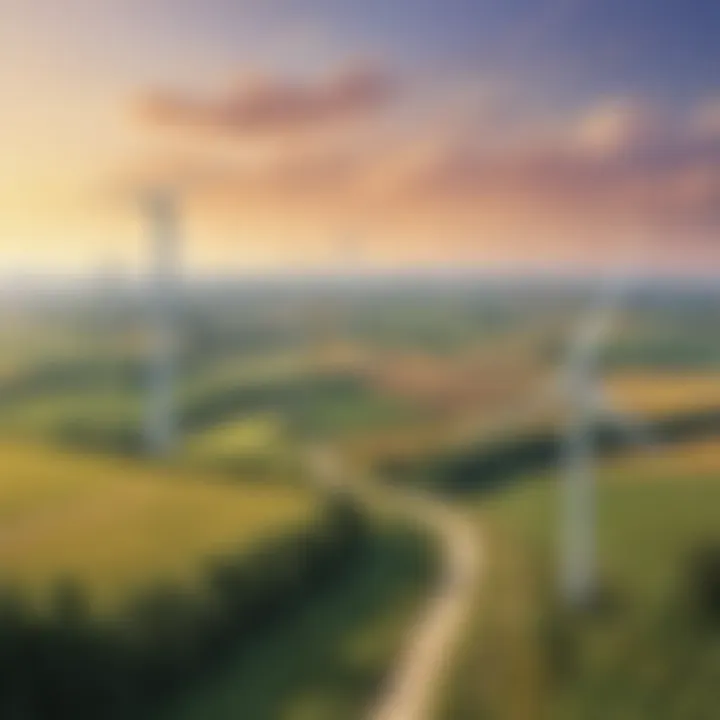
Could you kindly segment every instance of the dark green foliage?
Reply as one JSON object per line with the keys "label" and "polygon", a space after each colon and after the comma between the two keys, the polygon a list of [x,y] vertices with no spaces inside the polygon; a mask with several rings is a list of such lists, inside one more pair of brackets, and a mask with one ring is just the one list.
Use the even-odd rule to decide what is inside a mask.
{"label": "dark green foliage", "polygon": [[156,707],[195,680],[214,671],[231,653],[236,654],[251,638],[297,609],[343,568],[362,545],[367,532],[362,514],[346,500],[332,500],[321,522],[303,531],[268,542],[249,555],[245,552],[211,563],[195,593],[168,586],[155,588],[142,595],[113,623],[93,617],[79,588],[66,581],[58,585],[47,612],[30,612],[19,598],[6,594],[0,598],[0,718],[11,720],[102,719],[152,717]]}
{"label": "dark green foliage", "polygon": [[[367,715],[369,704],[379,693],[416,617],[437,579],[439,548],[415,527],[393,522],[388,524],[379,523],[353,560],[351,570],[335,577],[326,590],[285,621],[277,623],[242,652],[231,656],[222,669],[177,697],[159,717],[165,720],[225,720],[232,718],[255,720],[275,720],[293,715],[322,720],[359,720]],[[360,638],[364,639],[362,652],[353,652]],[[312,709],[306,704],[309,693],[313,696]]]}
{"label": "dark green foliage", "polygon": [[702,617],[720,625],[720,542],[708,544],[697,549],[692,555],[688,564],[688,588],[690,600],[694,608]]}
{"label": "dark green foliage", "polygon": [[136,423],[124,422],[120,420],[113,422],[95,422],[89,419],[69,419],[60,424],[51,434],[57,441],[63,445],[87,451],[133,456],[140,455],[144,449],[144,441],[141,428]]}
{"label": "dark green foliage", "polygon": [[[390,465],[384,468],[387,474],[398,479],[424,477],[436,489],[444,492],[455,493],[485,491],[503,487],[522,476],[551,467],[558,462],[562,438],[558,431],[549,430],[529,435],[510,438],[504,442],[485,445],[424,460],[418,465]],[[720,413],[716,410],[706,410],[699,412],[679,413],[660,418],[649,424],[649,434],[656,442],[667,443],[683,442],[695,438],[716,435],[720,430]],[[599,424],[595,430],[595,447],[601,454],[610,454],[627,449],[631,441],[618,426]]]}
{"label": "dark green foliage", "polygon": [[543,433],[528,437],[514,438],[490,448],[482,448],[476,452],[440,458],[436,463],[431,475],[440,478],[440,486],[452,492],[460,492],[464,490],[488,490],[507,483],[511,479],[539,467],[548,466],[557,461],[559,449],[559,440],[553,433]]}
{"label": "dark green foliage", "polygon": [[0,399],[5,407],[9,404],[16,403],[39,397],[61,396],[71,392],[77,394],[96,392],[100,389],[115,388],[127,389],[141,386],[147,372],[143,360],[133,358],[84,357],[61,361],[57,360],[40,362],[36,366],[31,366],[21,374],[14,376],[10,382],[0,383]]}

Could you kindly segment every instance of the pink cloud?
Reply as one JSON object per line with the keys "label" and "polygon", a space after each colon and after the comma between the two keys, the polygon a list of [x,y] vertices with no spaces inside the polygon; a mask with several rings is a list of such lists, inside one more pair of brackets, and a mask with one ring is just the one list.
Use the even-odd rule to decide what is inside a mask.
{"label": "pink cloud", "polygon": [[293,81],[268,77],[240,82],[227,92],[208,98],[193,94],[162,91],[149,92],[139,103],[140,116],[147,122],[164,127],[180,127],[238,136],[323,129],[373,113],[387,105],[395,96],[397,89],[396,81],[387,73],[376,69],[357,67],[340,71],[320,81]]}
{"label": "pink cloud", "polygon": [[[343,143],[330,143],[325,132],[311,142],[292,142],[242,163],[224,155],[220,163],[210,161],[175,167],[176,175],[197,178],[198,192],[214,211],[277,218],[279,212],[287,223],[345,213],[377,221],[403,223],[409,235],[420,232],[427,236],[453,232],[542,237],[559,246],[592,245],[594,238],[617,236],[619,230],[642,227],[661,236],[687,237],[690,232],[701,234],[720,223],[720,131],[715,133],[709,106],[690,108],[682,115],[671,116],[633,98],[601,100],[555,119],[527,116],[526,126],[503,133],[502,128],[469,126],[450,132],[447,124],[419,116],[394,128],[394,137],[380,136],[374,123],[362,125],[369,133],[361,145],[356,132],[342,133]],[[277,91],[287,86],[266,81],[242,84],[243,90],[227,97],[244,98],[238,115],[223,115],[215,105],[200,104],[198,120],[189,109],[169,114],[192,126],[209,122],[212,129],[225,128],[234,135],[247,133],[257,151],[261,134],[286,128],[324,128],[342,118],[367,113],[381,99],[369,75],[343,73],[321,83]],[[285,98],[277,103],[265,97]]]}
{"label": "pink cloud", "polygon": [[475,202],[480,207],[489,202],[500,202],[531,213],[541,207],[545,213],[599,223],[632,220],[649,224],[720,223],[720,134],[709,133],[707,121],[699,128],[692,114],[674,121],[647,105],[633,101],[601,103],[579,113],[577,117],[559,125],[554,132],[496,150],[470,142],[458,142],[405,177],[408,192],[427,199],[444,199],[464,204]]}

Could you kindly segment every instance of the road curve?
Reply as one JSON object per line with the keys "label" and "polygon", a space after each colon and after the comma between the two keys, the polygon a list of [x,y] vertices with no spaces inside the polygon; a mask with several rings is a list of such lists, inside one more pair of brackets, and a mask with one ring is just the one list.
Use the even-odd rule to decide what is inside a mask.
{"label": "road curve", "polygon": [[327,491],[350,493],[364,504],[376,506],[404,518],[430,533],[441,546],[441,567],[437,584],[411,631],[383,690],[370,709],[367,720],[435,720],[446,673],[456,653],[463,628],[473,606],[483,564],[483,547],[477,527],[460,511],[439,499],[411,489],[382,486],[382,484],[353,482],[343,470],[340,460],[332,450],[326,446],[312,448],[308,456],[315,482]]}
{"label": "road curve", "polygon": [[457,652],[464,625],[471,612],[482,566],[482,547],[477,529],[464,515],[439,500],[409,492],[396,491],[394,500],[398,510],[413,521],[431,532],[440,542],[442,550],[442,565],[438,583],[416,623],[391,674],[387,685],[368,715],[368,720],[435,720],[441,693],[448,668]]}

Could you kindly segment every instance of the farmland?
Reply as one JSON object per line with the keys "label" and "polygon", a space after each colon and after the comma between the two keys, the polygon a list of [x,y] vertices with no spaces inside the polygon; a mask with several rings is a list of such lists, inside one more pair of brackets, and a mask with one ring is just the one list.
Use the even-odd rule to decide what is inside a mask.
{"label": "farmland", "polygon": [[690,561],[693,553],[720,541],[720,463],[715,442],[705,441],[676,448],[657,449],[649,453],[605,462],[599,478],[599,546],[601,574],[614,603],[604,617],[574,620],[558,611],[555,583],[559,497],[553,474],[528,478],[512,489],[475,503],[473,510],[492,548],[487,594],[472,623],[473,631],[455,671],[443,717],[457,719],[483,717],[502,719],[604,717],[711,718],[715,712],[714,693],[720,673],[719,639],[696,614],[689,594]]}
{"label": "farmland", "polygon": [[[172,720],[217,719],[246,714],[254,720],[359,718],[379,692],[437,578],[436,545],[425,531],[375,507],[364,507],[369,533],[346,555],[332,555],[334,543],[309,537],[327,521],[327,499],[314,488],[304,460],[314,443],[331,446],[344,460],[348,478],[362,484],[367,476],[416,485],[426,477],[414,470],[439,457],[462,470],[464,495],[453,500],[460,513],[470,513],[489,542],[490,568],[468,641],[472,646],[459,662],[448,697],[448,718],[532,718],[528,706],[565,707],[570,715],[592,702],[590,684],[615,682],[598,668],[557,687],[543,644],[534,640],[556,615],[551,586],[555,492],[552,478],[525,479],[531,467],[521,467],[513,487],[501,462],[492,496],[480,493],[489,468],[473,463],[499,448],[514,462],[528,437],[556,435],[564,405],[552,392],[579,318],[574,309],[588,302],[586,290],[522,289],[512,284],[505,288],[378,288],[366,295],[351,287],[328,286],[198,293],[189,300],[177,368],[178,445],[172,461],[158,462],[142,457],[146,383],[142,321],[132,302],[82,303],[30,311],[30,319],[0,329],[6,361],[0,381],[3,475],[0,491],[0,581],[38,608],[54,605],[59,584],[74,578],[100,616],[120,612],[147,594],[177,625],[162,647],[185,642],[184,666],[197,680],[161,696],[157,711]],[[714,446],[708,441],[609,461],[602,481],[603,568],[624,603],[636,608],[669,607],[678,584],[673,573],[687,551],[712,533],[718,462]],[[695,328],[684,327],[685,315],[650,298],[635,298],[622,313],[602,358],[606,394],[617,408],[649,419],[711,411],[720,405],[711,315],[694,314]],[[207,637],[218,637],[212,612],[196,627],[196,612],[246,600],[238,577],[245,557],[253,582],[270,583],[292,605],[277,611],[258,634],[248,633],[258,610],[243,607],[214,662],[205,662]],[[308,568],[305,543],[322,557],[316,579],[295,579],[294,567]],[[636,636],[636,615],[616,618],[619,646]],[[668,353],[669,338],[688,338],[688,353]],[[204,587],[220,594],[203,609]],[[474,678],[489,662],[488,687]],[[606,661],[621,668],[621,653]],[[434,489],[449,489],[440,475]],[[660,564],[653,546],[669,560]],[[597,633],[582,629],[591,644]],[[169,600],[161,592],[181,590]]]}
{"label": "farmland", "polygon": [[228,482],[209,474],[185,473],[122,460],[88,457],[32,445],[4,443],[0,449],[3,460],[3,482],[0,488],[0,564],[3,582],[42,598],[56,581],[70,578],[80,583],[100,609],[116,608],[156,582],[175,583],[189,587],[205,561],[250,548],[275,535],[312,524],[319,517],[320,503],[310,491],[295,487]]}
{"label": "farmland", "polygon": [[649,416],[676,413],[699,412],[720,407],[720,373],[716,372],[649,372],[641,373],[628,371],[611,375],[607,383],[608,394],[619,406],[631,412],[643,414]]}
{"label": "farmland", "polygon": [[0,0],[0,45],[3,49],[0,199],[0,720],[715,720],[720,714],[720,253],[720,0],[126,0]]}

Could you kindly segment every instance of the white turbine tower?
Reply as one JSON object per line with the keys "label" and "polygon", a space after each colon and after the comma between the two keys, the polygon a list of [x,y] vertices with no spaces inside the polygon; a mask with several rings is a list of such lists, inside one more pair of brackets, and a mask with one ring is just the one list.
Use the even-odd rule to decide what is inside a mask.
{"label": "white turbine tower", "polygon": [[599,425],[618,427],[631,443],[650,447],[656,441],[648,427],[631,414],[619,410],[603,391],[598,360],[602,345],[611,330],[614,317],[627,290],[629,278],[624,276],[602,286],[598,299],[584,315],[570,342],[558,376],[542,387],[530,401],[511,408],[493,425],[497,430],[507,432],[529,418],[542,418],[547,409],[561,407],[566,413],[561,435],[561,459],[559,557],[559,591],[566,605],[580,608],[592,603],[598,589],[596,559],[596,511],[594,454],[595,432]]}
{"label": "white turbine tower", "polygon": [[632,441],[646,444],[652,439],[646,428],[630,415],[617,411],[603,394],[600,384],[598,357],[603,341],[611,329],[612,320],[626,290],[627,280],[619,280],[607,287],[596,305],[582,323],[572,342],[562,373],[562,389],[566,395],[564,399],[568,412],[562,450],[563,462],[560,557],[560,591],[566,603],[572,607],[582,607],[592,602],[598,589],[596,561],[596,512],[594,450],[594,435],[599,421],[619,426]]}
{"label": "white turbine tower", "polygon": [[175,402],[175,373],[177,337],[176,318],[179,260],[179,238],[176,197],[171,190],[161,189],[150,192],[144,201],[151,232],[150,250],[151,260],[149,297],[150,307],[149,360],[148,390],[145,423],[145,441],[147,452],[155,457],[167,457],[174,449],[178,429]]}

